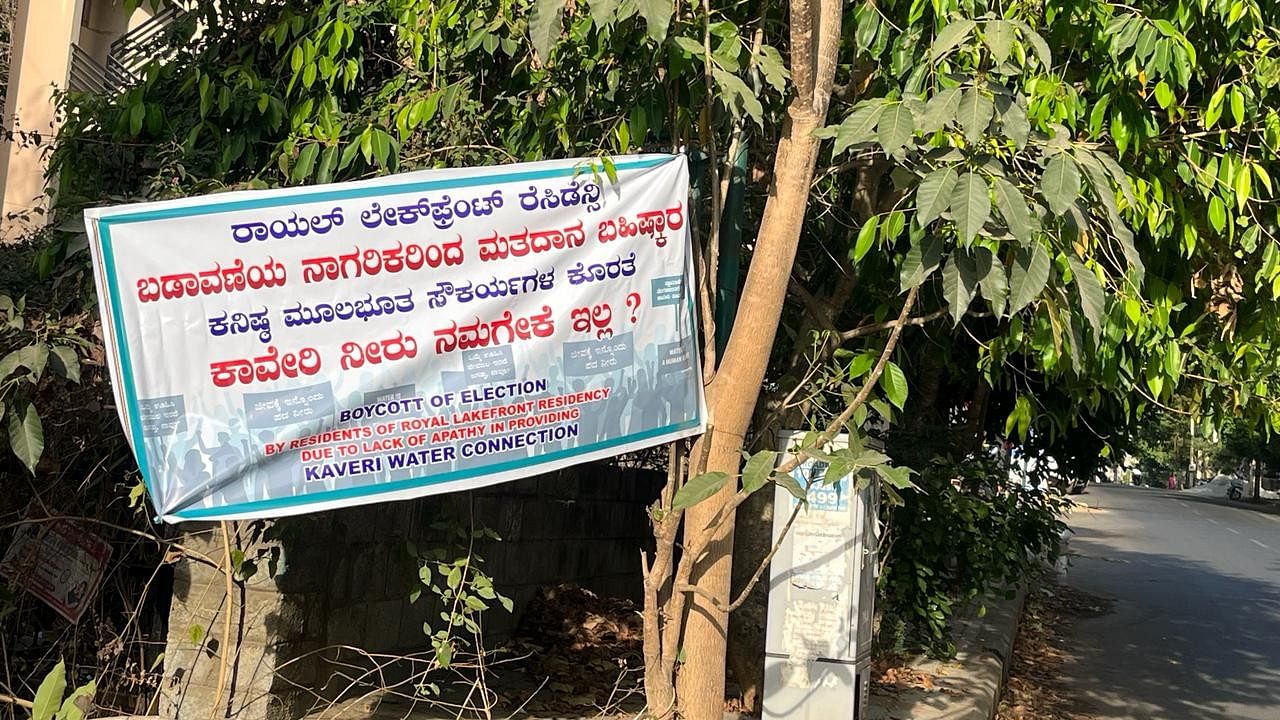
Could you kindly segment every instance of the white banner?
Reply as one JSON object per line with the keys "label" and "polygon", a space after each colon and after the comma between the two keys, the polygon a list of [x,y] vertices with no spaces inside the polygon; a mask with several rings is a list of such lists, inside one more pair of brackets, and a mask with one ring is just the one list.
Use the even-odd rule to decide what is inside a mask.
{"label": "white banner", "polygon": [[685,156],[649,155],[615,158],[616,184],[585,161],[555,161],[495,167],[422,171],[338,185],[233,193],[92,210],[86,213],[111,371],[120,414],[159,516],[166,521],[268,517],[480,487],[671,441],[703,431],[705,418],[692,297],[687,165]]}

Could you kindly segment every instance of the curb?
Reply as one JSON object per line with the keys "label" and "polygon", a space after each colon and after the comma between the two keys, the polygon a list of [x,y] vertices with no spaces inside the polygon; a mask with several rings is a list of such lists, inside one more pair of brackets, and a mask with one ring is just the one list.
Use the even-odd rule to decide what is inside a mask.
{"label": "curb", "polygon": [[1014,642],[1026,597],[1026,588],[1020,587],[1012,598],[1006,599],[1002,594],[987,596],[985,616],[977,617],[977,605],[972,606],[956,622],[954,639],[958,650],[955,659],[948,661],[922,660],[912,663],[912,668],[932,676],[935,683],[934,689],[913,688],[897,689],[872,687],[866,720],[993,720],[1000,699]]}

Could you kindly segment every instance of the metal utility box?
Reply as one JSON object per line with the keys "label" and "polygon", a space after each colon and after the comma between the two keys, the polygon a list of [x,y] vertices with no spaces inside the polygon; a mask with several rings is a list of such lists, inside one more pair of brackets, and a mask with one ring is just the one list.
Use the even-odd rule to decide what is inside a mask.
{"label": "metal utility box", "polygon": [[[846,476],[831,484],[825,480],[826,462],[810,459],[792,471],[792,475],[808,492],[809,508],[802,510],[771,563],[766,642],[763,720],[863,720],[867,703],[877,547],[877,485],[873,482],[859,493],[854,476]],[[775,485],[773,532],[775,544],[798,502],[786,489]],[[799,445],[805,434],[788,432],[778,434],[779,463],[790,460],[789,450]],[[833,439],[832,448],[847,447],[847,434]]]}

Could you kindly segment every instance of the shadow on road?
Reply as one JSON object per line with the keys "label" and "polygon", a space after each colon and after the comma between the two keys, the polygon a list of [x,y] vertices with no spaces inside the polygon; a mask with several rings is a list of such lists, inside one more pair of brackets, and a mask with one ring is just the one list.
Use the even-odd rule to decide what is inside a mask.
{"label": "shadow on road", "polygon": [[[1098,593],[1094,576],[1105,575],[1107,585],[1124,584],[1135,590],[1118,601],[1111,615],[1080,620],[1072,633],[1074,656],[1062,667],[1083,699],[1081,710],[1107,718],[1140,718],[1154,720],[1236,720],[1240,718],[1280,718],[1280,589],[1267,581],[1225,573],[1206,563],[1171,555],[1121,551],[1104,541],[1111,533],[1079,527],[1071,542],[1071,553],[1082,556],[1081,563],[1105,559],[1106,564],[1089,568],[1090,579],[1081,588]],[[1069,570],[1063,582],[1076,587],[1076,579]]]}

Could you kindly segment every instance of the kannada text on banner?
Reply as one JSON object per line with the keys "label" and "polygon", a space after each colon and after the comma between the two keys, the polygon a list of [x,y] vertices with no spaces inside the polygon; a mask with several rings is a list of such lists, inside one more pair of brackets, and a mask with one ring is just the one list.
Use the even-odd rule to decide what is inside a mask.
{"label": "kannada text on banner", "polygon": [[616,183],[598,176],[576,161],[419,172],[336,186],[242,193],[96,210],[86,213],[121,415],[160,516],[168,521],[273,516],[482,486],[666,442],[702,431],[703,405],[691,299],[687,164],[683,155],[616,158]]}

